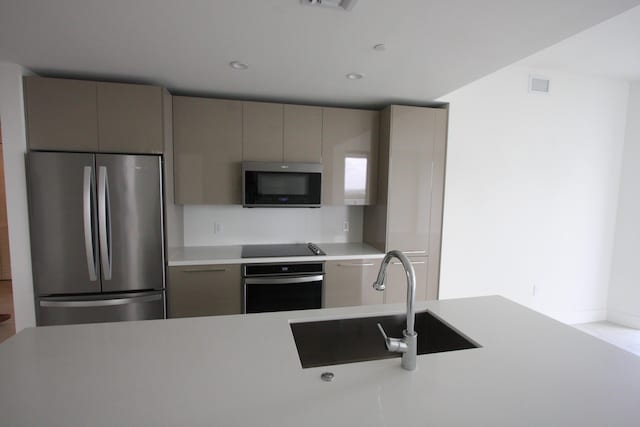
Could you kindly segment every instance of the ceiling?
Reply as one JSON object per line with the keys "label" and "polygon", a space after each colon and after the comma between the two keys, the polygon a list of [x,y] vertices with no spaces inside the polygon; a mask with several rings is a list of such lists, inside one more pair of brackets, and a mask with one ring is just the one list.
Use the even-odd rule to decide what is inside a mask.
{"label": "ceiling", "polygon": [[540,68],[562,69],[568,71],[597,76],[632,81],[640,81],[640,6],[626,12],[565,40],[549,48],[543,50],[522,61],[523,65]]}
{"label": "ceiling", "polygon": [[[350,12],[301,5],[299,0],[36,0],[26,1],[0,0],[0,60],[18,63],[38,73],[58,76],[92,78],[152,83],[166,86],[174,93],[352,106],[371,106],[399,102],[417,104],[429,102],[468,83],[640,4],[640,0],[482,0],[360,0]],[[248,70],[234,70],[228,65],[233,59],[249,64]],[[344,75],[351,72],[364,73],[362,80],[347,80]],[[384,42],[386,50],[377,52],[372,46]]]}

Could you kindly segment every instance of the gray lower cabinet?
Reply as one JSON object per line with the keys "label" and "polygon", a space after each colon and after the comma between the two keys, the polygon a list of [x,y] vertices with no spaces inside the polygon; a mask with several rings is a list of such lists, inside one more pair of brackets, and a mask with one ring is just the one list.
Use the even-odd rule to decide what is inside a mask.
{"label": "gray lower cabinet", "polygon": [[379,126],[379,111],[338,108],[323,108],[322,141],[322,162],[324,167],[323,182],[323,204],[330,205],[369,205],[375,203],[377,195],[377,181]]}
{"label": "gray lower cabinet", "polygon": [[188,266],[180,267],[170,267],[167,294],[167,301],[168,317],[173,318],[207,316],[237,314],[241,313],[241,275],[239,263],[229,265]]}
{"label": "gray lower cabinet", "polygon": [[375,290],[372,286],[377,276],[381,260],[379,259],[355,259],[351,260],[327,261],[325,267],[326,273],[324,283],[324,299],[323,308],[379,304],[384,303],[384,293]]}
{"label": "gray lower cabinet", "polygon": [[[406,302],[407,296],[407,280],[405,271],[401,264],[398,260],[394,259],[388,266],[384,299],[384,303],[397,303]],[[419,301],[437,298],[437,287],[429,291],[427,282],[428,272],[428,257],[409,257],[415,272],[416,280],[416,300]]]}
{"label": "gray lower cabinet", "polygon": [[220,205],[241,204],[242,121],[243,102],[192,97],[174,96],[173,101],[173,128],[175,201],[179,204],[203,204]]}

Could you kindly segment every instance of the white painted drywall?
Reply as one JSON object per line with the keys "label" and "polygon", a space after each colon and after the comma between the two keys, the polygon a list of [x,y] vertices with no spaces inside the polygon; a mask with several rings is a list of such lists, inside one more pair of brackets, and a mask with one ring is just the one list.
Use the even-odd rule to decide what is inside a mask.
{"label": "white painted drywall", "polygon": [[611,281],[609,292],[608,313],[608,319],[613,322],[640,329],[640,262],[639,258],[640,250],[640,82],[635,82],[631,87],[627,113],[627,122],[620,187],[615,243],[613,254]]}
{"label": "white painted drywall", "polygon": [[35,325],[35,317],[31,263],[25,166],[26,140],[23,99],[22,75],[29,74],[20,66],[12,63],[0,62],[0,122],[2,127],[7,208],[15,320],[16,331]]}
{"label": "white painted drywall", "polygon": [[[575,323],[605,318],[610,271],[629,85],[625,82],[590,77],[553,70],[531,69],[518,64],[510,66],[449,94],[440,100],[451,102],[444,214],[440,297],[445,298],[500,294],[566,322]],[[531,94],[526,91],[529,73],[551,78],[549,95]]]}
{"label": "white painted drywall", "polygon": [[[273,243],[317,242],[362,242],[363,207],[326,206],[319,208],[243,208],[239,205],[225,206],[191,206],[184,206],[184,246],[205,246]],[[349,221],[349,232],[343,231],[343,221]],[[217,222],[223,228],[216,234],[214,227]]]}

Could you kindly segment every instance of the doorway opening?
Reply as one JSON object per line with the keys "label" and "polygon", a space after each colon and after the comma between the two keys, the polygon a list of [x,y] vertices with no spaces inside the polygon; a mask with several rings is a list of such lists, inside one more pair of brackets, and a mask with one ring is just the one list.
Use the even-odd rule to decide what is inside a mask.
{"label": "doorway opening", "polygon": [[15,321],[12,286],[11,275],[11,269],[9,249],[9,241],[5,186],[4,171],[4,155],[3,151],[1,123],[0,124],[0,342],[4,341],[15,334]]}

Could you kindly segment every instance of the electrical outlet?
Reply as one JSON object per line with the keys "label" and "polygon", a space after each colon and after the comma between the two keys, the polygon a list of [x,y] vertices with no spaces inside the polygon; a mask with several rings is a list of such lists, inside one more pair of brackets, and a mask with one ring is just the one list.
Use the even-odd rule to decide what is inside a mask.
{"label": "electrical outlet", "polygon": [[532,296],[535,297],[536,297],[536,296],[538,292],[537,286],[534,283],[532,286]]}
{"label": "electrical outlet", "polygon": [[345,220],[344,222],[343,220],[343,232],[348,232],[349,230],[349,221]]}
{"label": "electrical outlet", "polygon": [[219,234],[224,232],[224,228],[223,224],[215,222],[214,225],[214,234]]}

